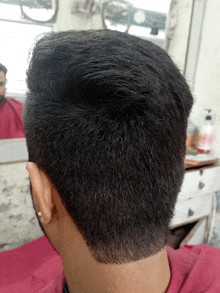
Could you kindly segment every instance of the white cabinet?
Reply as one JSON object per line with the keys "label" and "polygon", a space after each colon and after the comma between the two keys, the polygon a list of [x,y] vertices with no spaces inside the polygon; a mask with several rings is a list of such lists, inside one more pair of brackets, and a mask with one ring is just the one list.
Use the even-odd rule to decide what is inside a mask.
{"label": "white cabinet", "polygon": [[220,166],[214,166],[216,167],[204,168],[204,169],[187,172],[186,172],[181,190],[178,196],[178,200],[184,200],[184,199],[207,194],[214,192],[220,189]]}
{"label": "white cabinet", "polygon": [[178,199],[175,208],[174,216],[171,222],[170,227],[171,229],[186,224],[191,223],[198,220],[211,214],[212,204],[212,194],[218,190],[220,190],[220,166],[213,166],[209,167],[203,168],[196,170],[186,172],[181,190],[178,196]]}
{"label": "white cabinet", "polygon": [[211,210],[212,202],[212,194],[207,194],[209,195],[205,195],[191,198],[183,200],[178,200],[175,207],[175,213],[170,226],[172,228],[192,222],[193,222],[204,217],[209,215]]}

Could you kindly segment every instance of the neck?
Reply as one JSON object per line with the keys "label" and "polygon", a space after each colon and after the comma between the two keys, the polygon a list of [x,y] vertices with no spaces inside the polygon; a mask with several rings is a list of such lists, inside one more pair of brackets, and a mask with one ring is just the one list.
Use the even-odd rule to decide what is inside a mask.
{"label": "neck", "polygon": [[155,255],[143,260],[122,264],[104,264],[97,262],[91,254],[87,246],[75,227],[75,233],[66,233],[66,226],[72,226],[71,223],[67,224],[65,220],[65,231],[61,237],[62,241],[60,254],[63,262],[64,270],[69,290],[70,293],[76,292],[85,293],[90,293],[94,292],[98,293],[109,292],[113,293],[148,292],[161,293],[166,291],[169,285],[170,279],[170,271],[168,258],[165,248]]}

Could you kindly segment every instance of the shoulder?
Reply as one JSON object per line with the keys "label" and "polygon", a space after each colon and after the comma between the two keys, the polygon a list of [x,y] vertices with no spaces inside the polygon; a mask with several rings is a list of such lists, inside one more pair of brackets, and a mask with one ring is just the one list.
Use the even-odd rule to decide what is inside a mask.
{"label": "shoulder", "polygon": [[207,269],[216,270],[216,272],[220,273],[220,249],[214,247],[206,244],[203,244],[199,245],[185,245],[184,248],[179,249],[175,250],[169,247],[167,247],[167,252],[170,263],[175,265],[175,264],[179,263],[183,265],[185,269],[190,270],[196,267],[201,272],[204,267],[204,263],[206,267],[206,269],[205,267],[207,273]]}
{"label": "shoulder", "polygon": [[6,100],[11,104],[18,107],[22,107],[23,109],[23,103],[22,103],[19,101],[13,98],[8,98],[7,96]]}
{"label": "shoulder", "polygon": [[196,293],[203,292],[220,292],[220,249],[204,244],[192,246],[193,245],[186,245],[182,248],[177,250],[167,247],[167,252],[171,270],[171,281],[169,289],[171,290],[167,292],[172,292],[172,285],[175,289],[178,287],[182,289],[175,292],[192,292]]}
{"label": "shoulder", "polygon": [[196,261],[200,259],[204,259],[208,258],[209,260],[213,258],[215,258],[219,259],[220,257],[220,249],[214,247],[210,245],[205,244],[201,244],[199,245],[185,245],[183,248],[176,250],[176,254],[181,256],[182,257],[186,258],[188,262],[191,262]]}

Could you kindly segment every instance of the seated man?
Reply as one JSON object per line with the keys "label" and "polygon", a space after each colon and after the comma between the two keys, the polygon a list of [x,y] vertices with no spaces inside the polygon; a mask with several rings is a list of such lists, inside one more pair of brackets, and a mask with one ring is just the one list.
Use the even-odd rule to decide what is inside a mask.
{"label": "seated man", "polygon": [[6,84],[6,78],[7,70],[5,66],[1,64],[0,65],[0,139],[20,138],[24,138],[24,134],[22,116],[23,107],[22,103],[14,99],[10,98],[5,98]]}
{"label": "seated man", "polygon": [[[41,226],[50,242],[61,257],[65,276],[64,292],[102,293],[107,292],[152,292],[156,293],[169,292],[218,292],[220,285],[219,279],[220,269],[220,250],[207,245],[189,246],[176,251],[166,246],[170,221],[173,215],[174,208],[183,179],[187,119],[193,103],[193,99],[187,84],[177,68],[164,50],[149,42],[130,35],[114,31],[101,30],[99,31],[87,31],[52,33],[41,38],[35,46],[28,71],[28,84],[29,92],[24,111],[24,123],[29,155],[29,162],[27,166],[31,182],[33,202]],[[60,292],[48,288],[45,283],[45,288],[34,292]],[[47,266],[47,271],[54,270],[54,265]],[[35,283],[40,282],[35,278]]]}

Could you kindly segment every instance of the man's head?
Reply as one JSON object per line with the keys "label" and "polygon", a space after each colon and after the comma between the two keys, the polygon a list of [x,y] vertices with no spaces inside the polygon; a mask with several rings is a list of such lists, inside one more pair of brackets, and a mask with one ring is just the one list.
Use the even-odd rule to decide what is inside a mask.
{"label": "man's head", "polygon": [[6,85],[6,79],[7,69],[4,65],[0,63],[0,103],[4,101],[5,97]]}
{"label": "man's head", "polygon": [[175,203],[183,180],[186,130],[187,120],[193,101],[189,88],[179,71],[165,51],[152,43],[130,35],[112,31],[102,30],[100,31],[88,31],[52,33],[39,40],[34,49],[27,74],[29,91],[24,111],[24,124],[30,161],[35,163],[46,174],[59,195],[65,207],[96,260],[105,263],[120,263],[139,260],[155,254],[164,247],[170,221],[172,217]]}

